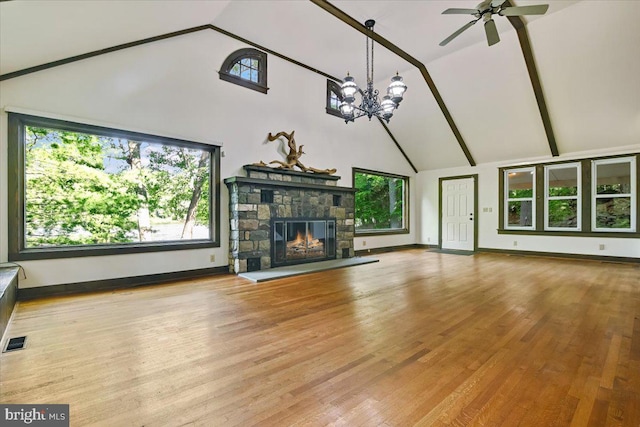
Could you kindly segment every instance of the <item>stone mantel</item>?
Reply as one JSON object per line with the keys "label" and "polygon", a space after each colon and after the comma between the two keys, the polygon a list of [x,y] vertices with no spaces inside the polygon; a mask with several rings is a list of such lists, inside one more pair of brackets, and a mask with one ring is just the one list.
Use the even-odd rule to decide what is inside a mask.
{"label": "stone mantel", "polygon": [[230,232],[229,239],[229,264],[231,272],[239,273],[254,269],[267,269],[272,267],[271,228],[272,220],[276,218],[331,218],[336,220],[336,258],[354,257],[353,239],[354,235],[355,197],[355,188],[336,186],[340,177],[326,174],[309,173],[252,165],[244,165],[247,177],[237,176],[224,179],[229,191]]}

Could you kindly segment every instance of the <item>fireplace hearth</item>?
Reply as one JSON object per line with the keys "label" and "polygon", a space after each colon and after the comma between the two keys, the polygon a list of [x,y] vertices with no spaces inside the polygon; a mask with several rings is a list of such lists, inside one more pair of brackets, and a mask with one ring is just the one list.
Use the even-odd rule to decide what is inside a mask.
{"label": "fireplace hearth", "polygon": [[224,180],[229,190],[230,233],[229,238],[229,269],[235,273],[268,269],[273,267],[354,256],[354,188],[336,186],[339,177],[331,175],[298,172],[253,165],[245,165],[246,177],[231,177]]}

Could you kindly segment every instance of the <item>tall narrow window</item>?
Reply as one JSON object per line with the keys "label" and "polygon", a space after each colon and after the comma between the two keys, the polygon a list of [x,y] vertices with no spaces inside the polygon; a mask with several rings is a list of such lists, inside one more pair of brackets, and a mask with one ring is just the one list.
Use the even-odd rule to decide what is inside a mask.
{"label": "tall narrow window", "polygon": [[505,229],[534,229],[535,225],[535,168],[523,168],[521,169],[510,169],[504,171],[505,189]]}
{"label": "tall narrow window", "polygon": [[10,175],[11,200],[9,208],[15,223],[10,224],[9,246],[11,258],[16,260],[192,248],[217,245],[217,193],[218,147],[132,132],[11,113],[9,117],[10,129],[10,164],[16,165],[16,171]]}
{"label": "tall narrow window", "polygon": [[252,48],[246,48],[235,51],[225,59],[219,72],[220,79],[267,94],[267,54]]}
{"label": "tall narrow window", "polygon": [[549,165],[545,166],[545,230],[554,230],[581,231],[581,205],[580,201],[581,193],[581,170],[580,163],[572,163],[568,164]]}
{"label": "tall narrow window", "polygon": [[636,231],[636,161],[635,156],[597,160],[592,161],[592,227],[593,231],[608,231],[631,232]]}
{"label": "tall narrow window", "polygon": [[341,89],[339,84],[332,80],[327,80],[326,101],[326,113],[337,116],[342,118],[342,115],[340,111],[339,107],[342,101]]}
{"label": "tall narrow window", "polygon": [[353,183],[357,191],[355,197],[355,228],[356,234],[399,233],[408,233],[407,219],[408,205],[408,177],[358,169],[354,169]]}

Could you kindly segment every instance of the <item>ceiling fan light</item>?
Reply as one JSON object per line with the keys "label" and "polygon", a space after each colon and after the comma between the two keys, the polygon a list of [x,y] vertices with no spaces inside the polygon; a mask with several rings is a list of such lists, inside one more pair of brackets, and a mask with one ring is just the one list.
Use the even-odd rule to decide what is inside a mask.
{"label": "ceiling fan light", "polygon": [[349,76],[345,77],[344,81],[341,86],[341,88],[344,98],[348,98],[353,99],[355,94],[358,90],[357,84],[355,83],[354,78],[348,75]]}

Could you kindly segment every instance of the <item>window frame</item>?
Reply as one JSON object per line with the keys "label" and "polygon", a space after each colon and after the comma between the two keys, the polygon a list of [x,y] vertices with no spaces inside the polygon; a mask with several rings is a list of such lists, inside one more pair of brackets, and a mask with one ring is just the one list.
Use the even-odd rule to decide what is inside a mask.
{"label": "window frame", "polygon": [[[557,231],[580,232],[582,229],[582,205],[581,201],[582,195],[582,181],[581,162],[572,162],[570,163],[565,163],[544,165],[544,230],[549,231]],[[549,226],[549,200],[576,200],[577,210],[577,227],[553,227]],[[556,169],[568,169],[571,168],[575,168],[576,172],[577,194],[574,196],[549,196],[549,171]]]}
{"label": "window frame", "polygon": [[[232,52],[223,62],[221,69],[218,73],[220,79],[244,87],[266,94],[269,88],[267,86],[267,54],[254,48],[244,48]],[[258,82],[254,82],[229,73],[235,64],[245,58],[254,59],[258,60]]]}
{"label": "window frame", "polygon": [[[19,113],[8,112],[8,193],[8,261],[33,260],[155,252],[220,247],[220,146],[142,133]],[[199,149],[209,151],[210,155],[209,176],[210,183],[209,206],[210,215],[209,222],[209,238],[184,241],[138,242],[111,244],[78,245],[31,248],[26,247],[26,206],[25,127],[40,127],[109,137],[131,139],[151,143]]]}
{"label": "window frame", "polygon": [[[497,230],[498,234],[554,236],[591,237],[614,238],[640,238],[640,233],[637,227],[640,216],[640,175],[638,168],[640,161],[640,152],[632,152],[628,153],[586,158],[577,158],[569,160],[498,167],[498,222]],[[592,161],[621,158],[635,158],[635,177],[631,176],[635,190],[632,194],[636,203],[632,203],[632,221],[636,226],[635,232],[628,229],[606,229],[592,230],[593,202],[592,190],[593,170]],[[544,195],[542,188],[544,188],[544,166],[567,164],[577,162],[581,163],[581,188],[582,192],[579,202],[581,209],[581,230],[544,230],[544,224],[545,220],[543,207]],[[539,202],[536,208],[536,228],[531,230],[509,229],[504,227],[505,205],[505,189],[506,182],[504,172],[506,170],[523,168],[524,167],[531,167],[536,169],[536,185],[537,191],[536,198]]]}
{"label": "window frame", "polygon": [[[591,161],[591,172],[592,176],[591,195],[591,229],[595,232],[632,233],[637,231],[637,195],[637,191],[636,184],[638,180],[635,155],[634,156],[620,157],[600,159],[595,159]],[[621,229],[611,228],[605,228],[597,227],[597,218],[596,211],[598,198],[624,198],[630,198],[630,228]],[[616,164],[617,163],[629,163],[630,167],[630,192],[622,194],[609,194],[597,195],[597,166],[607,164]]]}
{"label": "window frame", "polygon": [[410,178],[407,176],[354,167],[352,170],[352,188],[357,192],[358,190],[355,185],[356,181],[356,174],[359,173],[382,176],[388,178],[402,179],[404,183],[403,202],[402,228],[392,229],[382,229],[376,230],[374,229],[358,230],[355,226],[356,197],[354,192],[354,233],[356,237],[384,235],[390,235],[407,234],[410,232],[409,227],[410,216],[409,215],[409,193]]}
{"label": "window frame", "polygon": [[343,119],[342,115],[339,108],[335,109],[331,107],[331,97],[332,93],[336,93],[337,97],[340,102],[342,101],[341,88],[339,84],[333,80],[327,79],[326,90],[326,113]]}
{"label": "window frame", "polygon": [[[534,230],[536,226],[536,210],[537,206],[536,199],[536,177],[537,175],[535,167],[521,167],[517,168],[505,169],[503,175],[505,184],[504,187],[504,205],[503,209],[504,219],[504,229],[509,230]],[[509,173],[517,173],[519,172],[531,172],[532,178],[532,196],[525,198],[509,198]],[[532,211],[531,226],[514,226],[508,224],[508,220],[509,202],[514,201],[532,201]]]}

